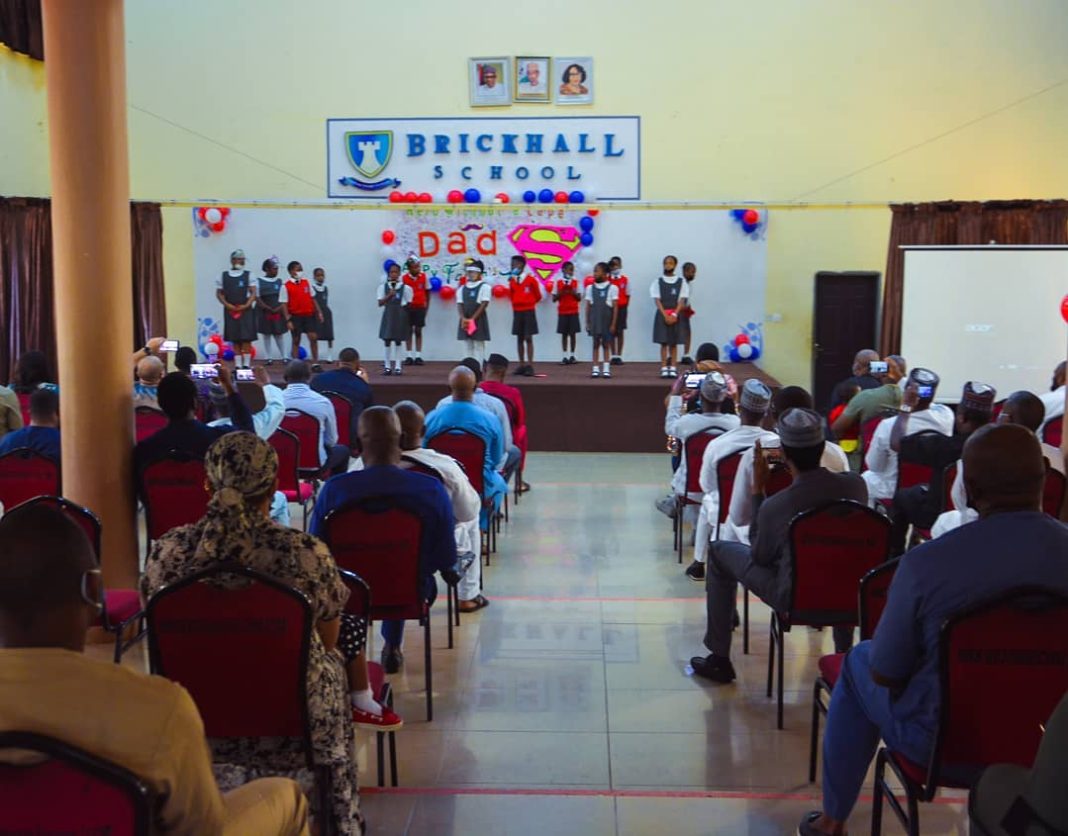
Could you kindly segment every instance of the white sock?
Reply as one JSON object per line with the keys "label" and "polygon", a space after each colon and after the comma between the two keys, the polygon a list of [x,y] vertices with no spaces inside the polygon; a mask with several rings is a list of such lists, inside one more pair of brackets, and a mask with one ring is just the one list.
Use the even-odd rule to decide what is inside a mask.
{"label": "white sock", "polygon": [[400,371],[402,366],[401,358],[399,356],[399,350],[395,356],[393,362],[395,371]]}
{"label": "white sock", "polygon": [[414,359],[414,352],[410,349],[406,350],[406,355],[407,359]]}
{"label": "white sock", "polygon": [[360,691],[354,691],[350,692],[350,697],[352,705],[361,710],[373,715],[378,716],[382,716],[382,707],[374,700],[370,686]]}
{"label": "white sock", "polygon": [[392,357],[392,347],[390,343],[386,343],[384,351],[384,359],[383,364],[388,368],[390,365]]}
{"label": "white sock", "polygon": [[416,351],[415,354],[415,358],[418,359],[422,359],[421,351]]}
{"label": "white sock", "polygon": [[603,371],[605,372],[609,372],[610,370],[610,363],[606,361],[602,364],[603,366]]}
{"label": "white sock", "polygon": [[475,342],[469,339],[465,339],[465,343],[466,355],[470,357],[475,356]]}
{"label": "white sock", "polygon": [[475,356],[480,363],[484,364],[485,360],[485,341],[475,341]]}

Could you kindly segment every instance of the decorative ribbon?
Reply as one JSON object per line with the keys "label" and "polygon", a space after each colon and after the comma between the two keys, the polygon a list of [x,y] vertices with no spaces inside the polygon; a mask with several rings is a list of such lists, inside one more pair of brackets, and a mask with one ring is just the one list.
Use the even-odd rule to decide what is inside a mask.
{"label": "decorative ribbon", "polygon": [[361,181],[353,177],[344,177],[337,180],[341,185],[350,186],[366,191],[378,191],[388,188],[396,188],[400,186],[402,182],[398,179],[388,178],[373,183]]}

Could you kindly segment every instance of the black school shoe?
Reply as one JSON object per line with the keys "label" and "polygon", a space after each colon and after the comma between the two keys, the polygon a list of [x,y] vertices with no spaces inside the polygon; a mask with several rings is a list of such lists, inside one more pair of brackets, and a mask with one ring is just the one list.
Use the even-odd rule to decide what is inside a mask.
{"label": "black school shoe", "polygon": [[403,663],[403,654],[399,648],[385,643],[381,652],[380,661],[386,673],[397,673],[400,669]]}
{"label": "black school shoe", "polygon": [[693,359],[689,355],[685,356],[679,361],[680,365],[694,365]]}
{"label": "black school shoe", "polygon": [[804,815],[799,824],[796,832],[798,836],[825,836],[825,831],[815,828],[815,822],[819,820],[822,816],[822,811],[813,811]]}
{"label": "black school shoe", "polygon": [[403,362],[404,367],[405,366],[410,366],[414,365],[414,359],[411,357],[406,357]]}
{"label": "black school shoe", "polygon": [[414,365],[419,366],[421,366],[425,365],[424,361],[422,357],[416,357],[414,361]]}
{"label": "black school shoe", "polygon": [[611,358],[610,364],[618,366],[623,365],[623,361],[621,357],[617,356]]}
{"label": "black school shoe", "polygon": [[736,673],[729,658],[718,656],[710,653],[707,657],[693,657],[690,661],[694,674],[719,684],[729,684],[736,679]]}
{"label": "black school shoe", "polygon": [[706,575],[706,569],[705,564],[694,560],[685,571],[685,575],[692,581],[698,583],[704,583]]}
{"label": "black school shoe", "polygon": [[314,373],[319,373],[323,371],[321,364],[315,362],[311,367],[311,371]]}

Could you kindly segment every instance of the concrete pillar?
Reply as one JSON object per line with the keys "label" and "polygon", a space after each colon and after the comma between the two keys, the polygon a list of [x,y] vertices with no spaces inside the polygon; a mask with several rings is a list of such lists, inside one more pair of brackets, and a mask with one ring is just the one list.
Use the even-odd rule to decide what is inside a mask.
{"label": "concrete pillar", "polygon": [[103,571],[109,586],[131,586],[137,577],[136,519],[131,471],[133,434],[131,357],[132,305],[123,0],[43,0],[43,13],[52,195],[53,257],[61,419],[63,487],[65,496],[93,510],[103,520]]}

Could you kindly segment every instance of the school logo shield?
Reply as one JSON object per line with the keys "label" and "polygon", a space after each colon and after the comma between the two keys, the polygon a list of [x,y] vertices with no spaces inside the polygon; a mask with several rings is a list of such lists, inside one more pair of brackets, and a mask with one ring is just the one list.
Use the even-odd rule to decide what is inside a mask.
{"label": "school logo shield", "polygon": [[345,137],[345,145],[349,159],[355,169],[366,178],[374,178],[386,168],[390,160],[393,148],[393,131],[362,131],[360,132],[346,132]]}

